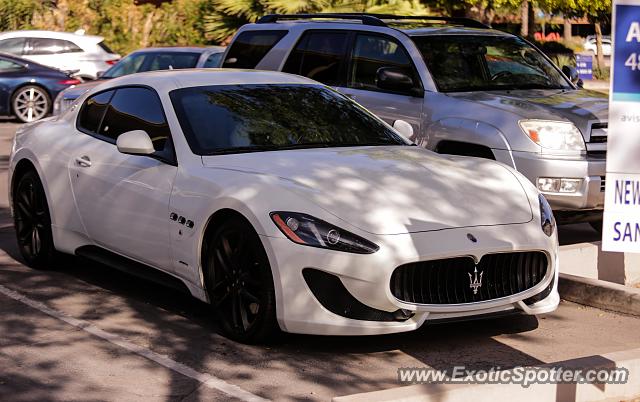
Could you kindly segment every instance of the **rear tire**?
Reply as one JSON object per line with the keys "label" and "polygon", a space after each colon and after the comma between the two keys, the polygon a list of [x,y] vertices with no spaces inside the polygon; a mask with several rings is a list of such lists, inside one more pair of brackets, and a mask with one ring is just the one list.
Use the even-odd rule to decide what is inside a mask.
{"label": "rear tire", "polygon": [[54,246],[51,224],[51,218],[43,185],[37,173],[30,169],[18,177],[13,192],[13,207],[14,223],[19,251],[28,266],[37,269],[43,269],[52,268],[58,260],[59,255]]}
{"label": "rear tire", "polygon": [[603,227],[603,222],[601,219],[600,221],[596,221],[592,222],[589,223],[594,230],[600,235],[602,235]]}
{"label": "rear tire", "polygon": [[203,261],[204,279],[211,303],[224,335],[231,339],[244,343],[261,343],[269,341],[278,331],[274,286],[271,270],[266,253],[257,234],[249,223],[238,217],[234,217],[227,220],[214,230],[211,236],[206,240]]}
{"label": "rear tire", "polygon": [[41,87],[34,85],[28,85],[18,89],[13,95],[11,104],[13,113],[20,121],[25,123],[39,120],[47,116],[50,112],[52,103],[49,95],[46,90]]}

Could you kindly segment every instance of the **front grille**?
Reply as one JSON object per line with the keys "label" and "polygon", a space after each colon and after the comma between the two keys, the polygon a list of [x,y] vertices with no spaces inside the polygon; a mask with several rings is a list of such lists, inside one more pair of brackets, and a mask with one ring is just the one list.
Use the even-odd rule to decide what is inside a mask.
{"label": "front grille", "polygon": [[590,138],[589,143],[606,143],[608,138],[608,122],[599,122],[591,124]]}
{"label": "front grille", "polygon": [[606,176],[600,176],[601,181],[600,190],[601,192],[605,192],[606,178]]}
{"label": "front grille", "polygon": [[[546,254],[539,252],[515,252],[515,253],[486,254],[476,266],[472,257],[460,257],[406,264],[397,268],[392,275],[390,285],[392,294],[400,300],[411,303],[424,304],[460,304],[477,302],[501,298],[522,292],[540,283],[547,273],[548,263]],[[473,283],[479,284],[474,293]]]}

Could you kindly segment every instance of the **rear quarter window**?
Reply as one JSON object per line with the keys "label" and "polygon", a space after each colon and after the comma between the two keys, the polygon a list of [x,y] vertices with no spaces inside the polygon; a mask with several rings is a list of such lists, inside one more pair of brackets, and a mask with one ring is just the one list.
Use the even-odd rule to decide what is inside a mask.
{"label": "rear quarter window", "polygon": [[272,30],[270,31],[246,31],[239,34],[232,44],[222,66],[224,67],[231,68],[238,68],[253,69],[276,44],[286,35],[288,31],[282,30]]}

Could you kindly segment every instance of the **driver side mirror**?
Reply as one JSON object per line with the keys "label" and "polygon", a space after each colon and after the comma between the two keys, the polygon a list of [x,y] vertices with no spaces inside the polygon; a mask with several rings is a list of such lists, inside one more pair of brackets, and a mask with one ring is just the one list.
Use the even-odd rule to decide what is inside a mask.
{"label": "driver side mirror", "polygon": [[421,92],[417,90],[416,85],[413,79],[401,69],[392,67],[381,67],[376,72],[376,84],[378,88],[386,90],[402,92],[411,92],[413,96],[418,96]]}
{"label": "driver side mirror", "polygon": [[96,74],[96,78],[100,78],[104,75],[105,71],[98,71]]}
{"label": "driver side mirror", "polygon": [[410,141],[414,134],[414,132],[413,128],[411,124],[403,120],[396,120],[393,124],[393,128],[397,131],[404,137],[408,140]]}
{"label": "driver side mirror", "polygon": [[562,72],[569,78],[572,83],[581,87],[580,84],[581,80],[579,78],[579,74],[577,69],[571,66],[566,65],[562,67]]}
{"label": "driver side mirror", "polygon": [[149,155],[155,152],[151,139],[145,131],[141,130],[133,130],[122,134],[117,138],[116,143],[118,151],[124,154],[139,155]]}

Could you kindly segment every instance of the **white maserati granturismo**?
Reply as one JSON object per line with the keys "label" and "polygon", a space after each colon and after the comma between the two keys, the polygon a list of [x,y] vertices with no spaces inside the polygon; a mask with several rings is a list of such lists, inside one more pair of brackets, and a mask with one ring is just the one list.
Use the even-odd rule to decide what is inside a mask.
{"label": "white maserati granturismo", "polygon": [[23,126],[16,134],[10,160],[10,193],[19,248],[28,265],[38,269],[52,266],[59,253],[72,253],[187,290],[195,297],[211,304],[223,334],[244,342],[262,341],[280,329],[288,332],[330,335],[357,335],[391,333],[416,329],[426,322],[507,313],[538,314],[554,310],[558,304],[558,246],[554,218],[547,202],[527,179],[502,164],[483,159],[442,156],[411,145],[409,123],[398,121],[391,127],[348,98],[312,80],[282,73],[226,70],[146,72],[107,81],[86,92],[65,114]]}

